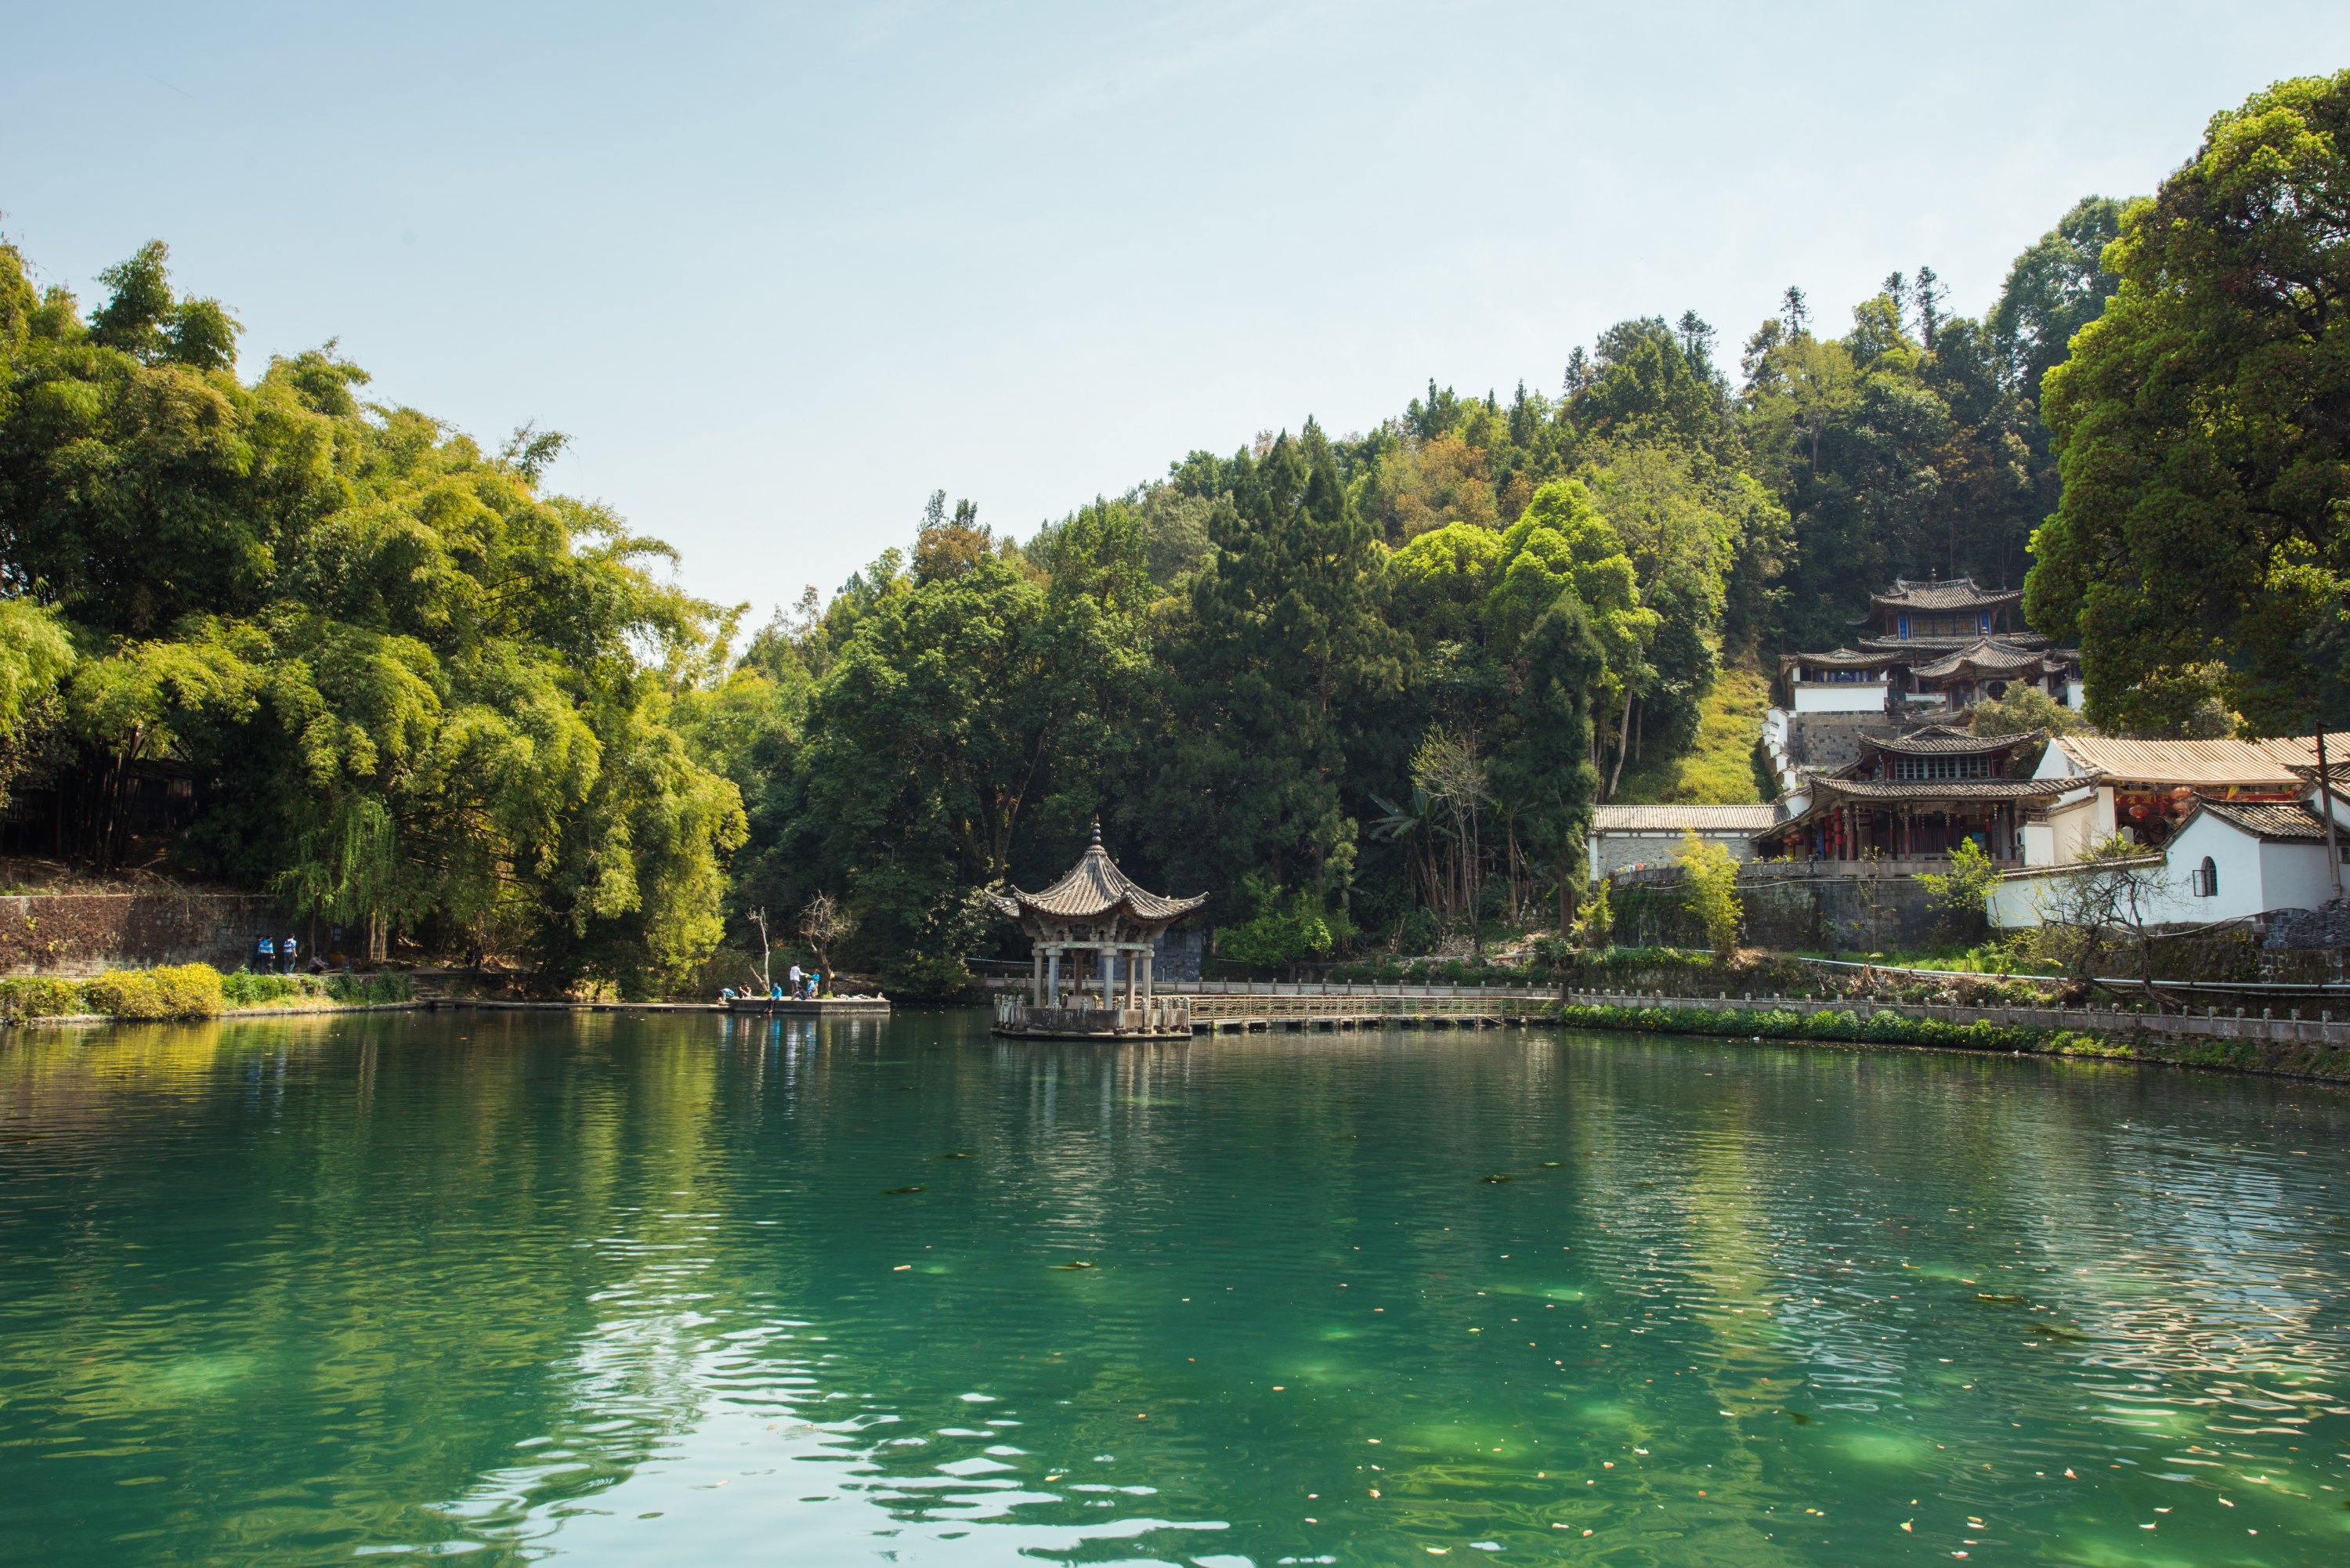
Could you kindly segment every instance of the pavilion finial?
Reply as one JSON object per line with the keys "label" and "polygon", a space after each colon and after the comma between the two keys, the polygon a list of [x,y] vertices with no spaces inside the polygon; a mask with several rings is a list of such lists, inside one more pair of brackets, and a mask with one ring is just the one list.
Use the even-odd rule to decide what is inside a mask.
{"label": "pavilion finial", "polygon": [[1102,843],[1100,823],[1097,812],[1094,816],[1092,822],[1092,834],[1091,842],[1093,846],[1099,847]]}

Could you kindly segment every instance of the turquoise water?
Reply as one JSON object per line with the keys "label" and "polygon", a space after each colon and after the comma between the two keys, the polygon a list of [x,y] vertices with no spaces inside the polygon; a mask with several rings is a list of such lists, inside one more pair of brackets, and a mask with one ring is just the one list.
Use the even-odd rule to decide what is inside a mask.
{"label": "turquoise water", "polygon": [[991,1041],[976,1013],[910,1013],[886,1025],[657,1016],[412,1015],[12,1036],[0,1043],[0,1562],[32,1563],[320,1563],[464,1553],[471,1563],[1425,1563],[1432,1557],[1636,1564],[2341,1563],[2350,1542],[2350,1096],[2323,1087],[2045,1062],[1534,1033],[1278,1036],[1126,1049]]}

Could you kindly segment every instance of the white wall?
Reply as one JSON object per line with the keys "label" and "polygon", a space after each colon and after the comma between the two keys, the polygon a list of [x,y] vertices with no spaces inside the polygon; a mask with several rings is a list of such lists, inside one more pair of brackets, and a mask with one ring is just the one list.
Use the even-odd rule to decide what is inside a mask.
{"label": "white wall", "polygon": [[[2160,920],[2197,924],[2255,914],[2280,906],[2268,898],[2263,887],[2262,844],[2256,837],[2205,811],[2198,814],[2165,847],[2165,859],[2170,883]],[[2214,859],[2219,889],[2214,897],[2198,898],[2192,892],[2193,874],[2207,856]]]}
{"label": "white wall", "polygon": [[2044,747],[2032,776],[2037,779],[2076,777],[2080,771],[2060,743],[2052,738]]}
{"label": "white wall", "polygon": [[2035,857],[2033,838],[2026,837],[2026,865],[2066,865],[2081,858],[2112,833],[2114,810],[2111,789],[2100,787],[2068,799],[2062,797],[2043,814],[2045,828],[2044,848]]}
{"label": "white wall", "polygon": [[2335,889],[2328,870],[2324,843],[2311,844],[2272,840],[2260,846],[2260,865],[2265,909],[2317,909],[2334,898]]}
{"label": "white wall", "polygon": [[1850,712],[1882,711],[1886,705],[1887,687],[1880,682],[1823,683],[1799,682],[1793,685],[1794,711],[1798,712],[1825,711]]}
{"label": "white wall", "polygon": [[[2190,926],[2255,915],[2278,909],[2316,909],[2334,896],[2323,843],[2264,841],[2208,812],[2197,815],[2166,846],[2164,863],[2152,877],[2152,887],[2138,912],[2148,924]],[[2012,929],[2040,924],[2042,903],[2054,900],[2064,877],[2085,875],[2076,858],[2024,875],[2003,878],[1990,897],[1990,917],[1994,927]],[[2208,856],[2215,863],[2217,891],[2208,898],[2194,893],[2195,873]]]}

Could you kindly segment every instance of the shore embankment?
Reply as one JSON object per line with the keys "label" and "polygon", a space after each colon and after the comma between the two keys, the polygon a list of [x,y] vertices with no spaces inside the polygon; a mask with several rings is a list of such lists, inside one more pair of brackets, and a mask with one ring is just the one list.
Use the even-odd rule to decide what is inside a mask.
{"label": "shore embankment", "polygon": [[[1445,1002],[1469,1027],[1485,1022],[1863,1048],[1932,1049],[2066,1057],[2350,1083],[2350,1020],[2271,1016],[2274,1010],[2134,1011],[2123,1006],[1970,1005],[1858,997],[1800,998],[1779,995],[1679,995],[1664,991],[1565,989],[1555,986],[1209,981],[1166,984],[1168,994],[1333,1001],[1333,1008],[1268,1007],[1264,1023],[1308,1029],[1350,1010],[1346,1002],[1421,998]],[[536,1001],[411,995],[380,1002],[357,992],[343,1001],[311,981],[298,993],[252,1005],[170,1012],[135,993],[107,1001],[154,1005],[155,1011],[100,1012],[68,1006],[0,1015],[0,1023],[26,1025],[90,1025],[157,1019],[249,1021],[315,1014],[464,1009],[489,1012],[725,1012],[720,1004],[703,1002]]]}

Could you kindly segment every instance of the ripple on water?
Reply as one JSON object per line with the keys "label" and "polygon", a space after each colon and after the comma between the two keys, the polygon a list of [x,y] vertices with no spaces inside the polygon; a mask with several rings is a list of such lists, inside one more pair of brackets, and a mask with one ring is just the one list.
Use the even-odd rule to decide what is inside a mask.
{"label": "ripple on water", "polygon": [[1659,1564],[1983,1560],[2023,1547],[2078,1563],[2339,1562],[2347,1536],[2350,1116],[2336,1090],[2045,1064],[1534,1034],[1235,1038],[1121,1051],[992,1041],[966,1015],[909,1015],[881,1026],[687,1018],[403,1018],[146,1031],[0,1045],[0,1560],[310,1562],[347,1554],[528,1561],[1130,1559],[1237,1566],[1582,1552]]}

